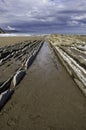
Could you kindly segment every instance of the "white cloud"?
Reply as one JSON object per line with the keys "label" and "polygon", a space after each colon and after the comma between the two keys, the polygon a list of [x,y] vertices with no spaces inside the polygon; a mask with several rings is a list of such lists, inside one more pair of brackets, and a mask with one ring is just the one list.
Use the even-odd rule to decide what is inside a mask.
{"label": "white cloud", "polygon": [[79,22],[77,21],[71,20],[73,21],[68,21],[68,25],[73,26],[75,26],[79,24]]}
{"label": "white cloud", "polygon": [[40,17],[38,16],[46,17],[46,16],[51,14],[55,15],[55,12],[63,7],[63,4],[58,1],[58,2],[47,0],[40,0],[42,1],[36,0],[31,0],[33,1],[29,0],[18,0],[12,1],[14,0],[8,0],[10,1],[6,1],[5,4],[7,6],[3,6],[3,10],[8,10],[4,13],[6,14],[2,13],[0,17],[3,18],[3,17],[7,17],[7,20],[10,16],[9,22],[10,21],[13,19],[13,20],[12,22],[17,19],[18,19],[18,16],[21,21],[23,21],[21,20],[26,18],[26,20],[30,20],[26,17],[28,16],[29,17]]}
{"label": "white cloud", "polygon": [[79,20],[86,19],[86,14],[81,14],[83,15],[72,16],[72,19]]}

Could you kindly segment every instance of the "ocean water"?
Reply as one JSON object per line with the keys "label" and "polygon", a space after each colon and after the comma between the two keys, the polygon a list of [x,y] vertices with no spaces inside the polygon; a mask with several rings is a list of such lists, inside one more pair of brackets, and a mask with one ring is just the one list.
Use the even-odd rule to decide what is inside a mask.
{"label": "ocean water", "polygon": [[86,35],[86,33],[84,31],[83,33],[77,32],[69,32],[65,31],[65,32],[60,31],[56,32],[48,32],[48,30],[45,34],[45,32],[36,33],[38,32],[31,33],[25,32],[27,33],[12,33],[0,34],[0,37],[4,37],[15,36],[22,36],[20,37],[25,36],[42,36],[50,34],[62,34],[75,35]]}
{"label": "ocean water", "polygon": [[29,36],[40,35],[44,35],[42,34],[35,34],[23,33],[7,33],[5,34],[0,34],[0,37],[4,37],[15,36]]}

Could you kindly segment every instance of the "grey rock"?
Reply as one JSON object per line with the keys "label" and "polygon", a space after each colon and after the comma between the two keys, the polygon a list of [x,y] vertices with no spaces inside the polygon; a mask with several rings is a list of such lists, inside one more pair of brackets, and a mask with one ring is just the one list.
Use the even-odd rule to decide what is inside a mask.
{"label": "grey rock", "polygon": [[0,94],[0,111],[1,109],[5,104],[8,100],[8,98],[9,100],[12,94],[13,94],[14,90],[10,89],[9,89],[4,92]]}
{"label": "grey rock", "polygon": [[13,79],[13,83],[14,87],[18,85],[23,78],[25,76],[26,72],[25,70],[21,70],[17,71],[18,72],[14,75]]}

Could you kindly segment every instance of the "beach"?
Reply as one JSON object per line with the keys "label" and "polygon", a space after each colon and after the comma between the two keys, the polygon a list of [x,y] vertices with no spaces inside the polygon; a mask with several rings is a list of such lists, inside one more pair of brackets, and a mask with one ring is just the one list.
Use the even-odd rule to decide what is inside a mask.
{"label": "beach", "polygon": [[20,36],[22,35],[18,36],[14,35],[15,36],[10,36],[10,34],[6,36],[0,36],[0,46],[9,45],[16,44],[16,43],[28,40],[31,40],[40,39],[40,36],[35,37],[37,36]]}
{"label": "beach", "polygon": [[[1,110],[0,113],[0,130],[6,130],[4,129],[11,130],[85,130],[86,128],[86,98],[82,92],[80,90],[77,85],[67,71],[56,54],[55,53],[47,40],[42,37],[38,37],[34,36],[36,37],[0,37],[0,46],[2,47],[8,45],[15,45],[13,49],[19,48],[19,50],[15,50],[20,54],[16,57],[14,57],[15,51],[13,51],[14,52],[13,56],[9,59],[6,60],[6,63],[1,65],[0,68],[0,78],[1,82],[5,81],[7,79],[13,74],[21,67],[24,69],[24,64],[26,60],[23,60],[26,58],[26,54],[28,55],[31,50],[31,56],[33,52],[34,54],[34,48],[37,49],[39,45],[43,42],[43,44],[39,50],[35,58],[35,59],[28,69],[26,70],[26,74],[19,84],[15,87],[14,92],[10,99]],[[25,51],[24,55],[20,58],[19,56],[21,55],[24,50],[26,50]],[[11,82],[10,89],[14,88],[13,86],[13,82]],[[29,47],[34,47],[32,48],[27,48]],[[19,43],[19,46],[16,45]],[[27,50],[30,49],[29,51]]]}

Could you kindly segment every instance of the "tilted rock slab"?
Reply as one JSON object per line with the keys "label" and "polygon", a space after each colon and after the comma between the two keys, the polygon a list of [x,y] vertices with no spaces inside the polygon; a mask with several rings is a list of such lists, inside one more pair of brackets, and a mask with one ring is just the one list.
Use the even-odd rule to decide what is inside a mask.
{"label": "tilted rock slab", "polygon": [[10,98],[14,91],[15,90],[9,89],[4,92],[0,94],[0,111],[1,109]]}
{"label": "tilted rock slab", "polygon": [[58,55],[63,64],[66,68],[70,75],[74,77],[73,78],[76,83],[85,96],[86,96],[86,70],[78,64],[77,63],[77,62],[66,53],[59,48],[60,47],[55,47],[56,51],[57,49]]}
{"label": "tilted rock slab", "polygon": [[25,64],[25,70],[27,70],[29,68],[33,61],[35,57],[36,56],[31,55],[27,60]]}
{"label": "tilted rock slab", "polygon": [[25,70],[21,70],[17,71],[18,72],[14,75],[13,79],[13,83],[14,87],[18,85],[23,78],[25,76],[26,72]]}
{"label": "tilted rock slab", "polygon": [[11,81],[13,77],[12,75],[10,78],[3,83],[0,87],[0,93],[4,92],[6,90],[10,87]]}

